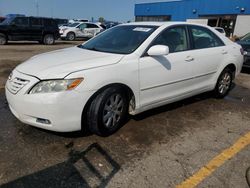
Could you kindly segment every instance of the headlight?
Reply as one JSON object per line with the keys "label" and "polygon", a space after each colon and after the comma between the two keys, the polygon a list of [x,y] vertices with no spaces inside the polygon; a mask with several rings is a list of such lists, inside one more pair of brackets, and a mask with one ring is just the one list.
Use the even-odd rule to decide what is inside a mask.
{"label": "headlight", "polygon": [[29,94],[46,93],[60,92],[63,91],[72,90],[78,86],[83,80],[83,78],[79,78],[75,79],[71,79],[55,80],[42,81],[35,85],[29,92]]}

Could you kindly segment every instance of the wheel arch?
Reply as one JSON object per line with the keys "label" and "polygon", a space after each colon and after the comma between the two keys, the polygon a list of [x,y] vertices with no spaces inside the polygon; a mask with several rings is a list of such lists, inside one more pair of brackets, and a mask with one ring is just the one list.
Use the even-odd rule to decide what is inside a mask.
{"label": "wheel arch", "polygon": [[236,72],[236,68],[237,69],[235,64],[231,63],[227,65],[223,70],[227,68],[228,68],[232,71],[233,75],[233,79],[234,79],[236,75],[235,76]]}
{"label": "wheel arch", "polygon": [[82,112],[82,116],[81,120],[82,130],[87,127],[83,127],[86,125],[86,114],[89,107],[91,103],[95,98],[95,97],[106,89],[112,87],[118,87],[122,89],[123,89],[126,94],[128,98],[129,104],[129,112],[131,109],[131,111],[135,109],[136,105],[136,101],[134,92],[133,91],[128,85],[121,83],[111,83],[113,84],[109,84],[102,87],[93,94],[88,100],[84,107]]}

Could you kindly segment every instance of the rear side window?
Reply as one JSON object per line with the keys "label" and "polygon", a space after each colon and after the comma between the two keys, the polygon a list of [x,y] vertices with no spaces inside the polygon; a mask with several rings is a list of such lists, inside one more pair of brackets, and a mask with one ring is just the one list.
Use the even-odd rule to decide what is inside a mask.
{"label": "rear side window", "polygon": [[211,31],[208,29],[203,27],[195,26],[191,26],[190,28],[193,41],[193,48],[196,49],[212,48],[215,47],[224,46],[224,44],[220,38]]}
{"label": "rear side window", "polygon": [[87,28],[99,28],[97,25],[93,24],[87,24]]}
{"label": "rear side window", "polygon": [[18,26],[28,26],[29,22],[29,19],[26,17],[17,17],[13,20],[12,24],[13,23]]}
{"label": "rear side window", "polygon": [[42,24],[42,20],[39,18],[30,18],[31,27],[32,26],[41,26]]}
{"label": "rear side window", "polygon": [[165,45],[169,47],[169,52],[172,53],[177,52],[184,51],[188,50],[188,45],[187,34],[186,30],[184,26],[176,26],[178,27],[174,27],[167,29],[160,34],[155,40],[152,45]]}

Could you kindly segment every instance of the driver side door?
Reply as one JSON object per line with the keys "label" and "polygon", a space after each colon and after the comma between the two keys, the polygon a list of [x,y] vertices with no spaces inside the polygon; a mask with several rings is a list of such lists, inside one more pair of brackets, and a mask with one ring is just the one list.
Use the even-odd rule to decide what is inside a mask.
{"label": "driver side door", "polygon": [[87,24],[85,23],[83,23],[77,27],[76,30],[76,36],[79,37],[86,37],[87,34],[86,33]]}
{"label": "driver side door", "polygon": [[145,108],[150,107],[157,106],[158,104],[167,103],[183,97],[187,95],[194,89],[193,80],[194,59],[190,50],[190,43],[188,39],[188,30],[185,25],[181,26],[175,26],[165,29],[151,44],[148,49],[152,46],[157,45],[165,45],[169,47],[169,54],[164,56],[150,56],[146,54],[140,58],[139,62],[140,78],[140,100],[141,106]]}

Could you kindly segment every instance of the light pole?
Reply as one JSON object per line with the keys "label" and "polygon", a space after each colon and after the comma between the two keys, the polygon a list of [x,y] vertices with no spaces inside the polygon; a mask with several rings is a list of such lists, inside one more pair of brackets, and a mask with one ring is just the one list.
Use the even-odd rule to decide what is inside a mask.
{"label": "light pole", "polygon": [[39,5],[38,0],[35,1],[36,12],[37,18],[39,15]]}

